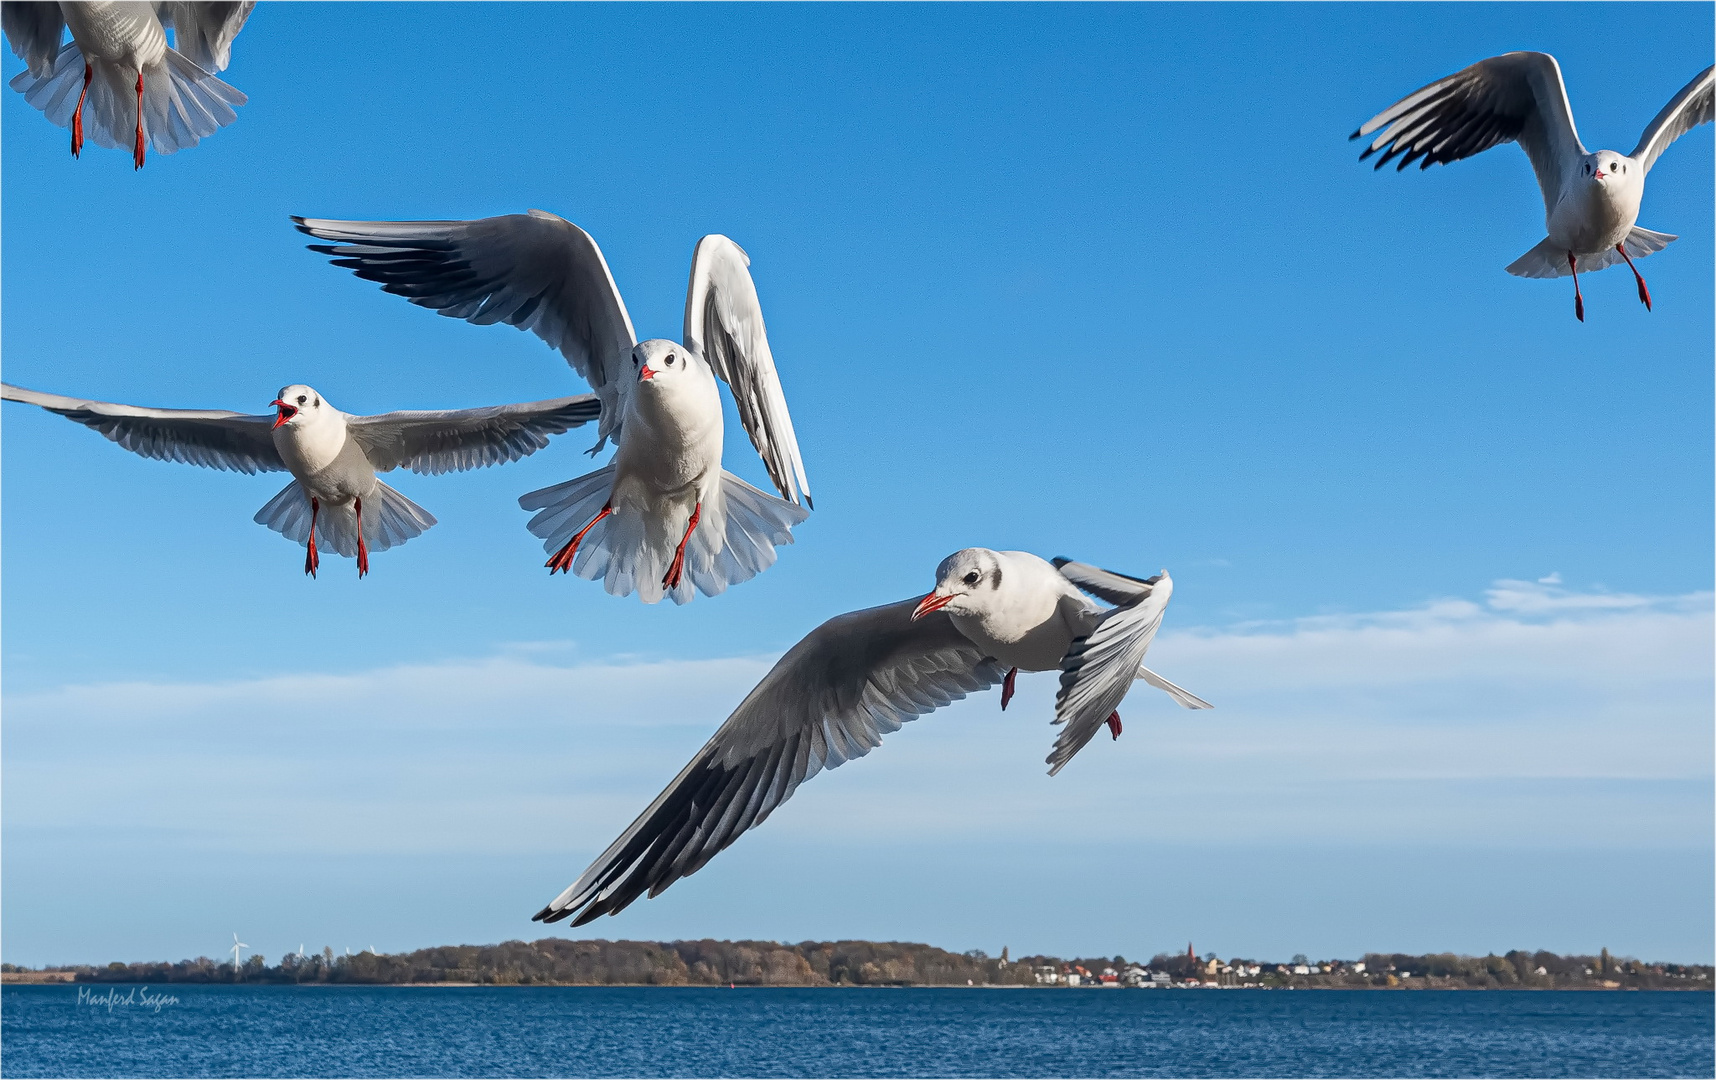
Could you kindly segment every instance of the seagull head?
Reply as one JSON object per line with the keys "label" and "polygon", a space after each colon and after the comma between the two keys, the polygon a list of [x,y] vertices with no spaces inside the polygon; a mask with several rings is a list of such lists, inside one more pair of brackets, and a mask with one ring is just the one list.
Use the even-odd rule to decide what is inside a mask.
{"label": "seagull head", "polygon": [[1590,182],[1605,186],[1619,184],[1631,178],[1631,159],[1617,151],[1601,150],[1585,156],[1582,163],[1583,173]]}
{"label": "seagull head", "polygon": [[635,377],[639,385],[650,384],[658,387],[673,382],[687,371],[690,364],[689,352],[678,343],[663,339],[652,339],[634,346],[632,353]]}
{"label": "seagull head", "polygon": [[1002,579],[1001,559],[995,551],[983,548],[967,548],[948,556],[937,568],[935,589],[920,601],[912,615],[913,622],[932,612],[945,609],[951,614],[976,614],[1000,587]]}
{"label": "seagull head", "polygon": [[301,384],[293,384],[282,388],[271,405],[277,409],[277,416],[272,428],[278,429],[283,426],[301,426],[320,418],[324,404],[318,393],[311,387]]}

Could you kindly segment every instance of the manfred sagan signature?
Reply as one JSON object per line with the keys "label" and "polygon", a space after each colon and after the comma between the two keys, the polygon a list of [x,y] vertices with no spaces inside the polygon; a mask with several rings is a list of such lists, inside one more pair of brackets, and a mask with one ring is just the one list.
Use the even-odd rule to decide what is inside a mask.
{"label": "manfred sagan signature", "polygon": [[115,1008],[142,1007],[151,1009],[158,1014],[163,1007],[180,1004],[180,1000],[174,995],[151,992],[148,986],[130,988],[122,993],[116,987],[99,992],[80,986],[77,991],[77,1004],[98,1007],[105,1006],[110,1013]]}

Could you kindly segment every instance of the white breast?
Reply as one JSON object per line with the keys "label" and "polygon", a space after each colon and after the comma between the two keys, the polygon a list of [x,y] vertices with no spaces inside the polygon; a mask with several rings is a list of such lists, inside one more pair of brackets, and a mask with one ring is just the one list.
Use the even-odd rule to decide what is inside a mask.
{"label": "white breast", "polygon": [[290,424],[274,429],[272,435],[276,448],[292,473],[300,480],[326,469],[337,458],[347,439],[344,422],[335,414],[316,423]]}
{"label": "white breast", "polygon": [[83,54],[89,58],[121,63],[141,69],[159,64],[165,56],[167,38],[150,2],[122,2],[69,3],[61,5],[68,28]]}

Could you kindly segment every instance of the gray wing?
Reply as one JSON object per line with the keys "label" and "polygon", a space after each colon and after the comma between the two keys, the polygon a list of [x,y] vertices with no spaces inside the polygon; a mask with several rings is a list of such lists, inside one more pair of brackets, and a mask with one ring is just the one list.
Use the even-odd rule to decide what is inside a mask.
{"label": "gray wing", "polygon": [[0,23],[14,53],[27,64],[33,77],[42,78],[51,72],[61,47],[61,39],[65,24],[59,3],[48,2],[21,2],[17,0],[5,0],[0,6]]}
{"label": "gray wing", "polygon": [[174,47],[179,53],[207,72],[218,73],[229,65],[232,42],[242,28],[255,5],[253,0],[246,2],[184,2],[171,0],[156,4],[157,15],[164,26],[171,26],[175,30]]}
{"label": "gray wing", "polygon": [[596,392],[602,403],[598,448],[609,438],[619,439],[623,396],[630,387],[627,362],[636,338],[629,316],[599,248],[589,235],[573,223],[538,209],[528,213],[467,221],[378,222],[292,218],[301,232],[335,243],[309,246],[364,279],[380,283],[384,290],[446,316],[484,325],[502,322],[532,332],[561,353]]}
{"label": "gray wing", "polygon": [[1123,605],[1147,596],[1157,579],[1140,579],[1060,557],[1051,560],[1061,575],[1078,588],[1112,605]]}
{"label": "gray wing", "polygon": [[145,457],[249,474],[287,470],[270,437],[274,415],[247,415],[229,411],[157,409],[44,394],[0,382],[0,399],[36,405],[93,429],[124,448]]}
{"label": "gray wing", "polygon": [[1677,93],[1647,127],[1630,157],[1641,163],[1647,172],[1668,145],[1694,127],[1711,122],[1713,115],[1713,68],[1707,68]]}
{"label": "gray wing", "polygon": [[1146,667],[1140,666],[1135,677],[1149,685],[1166,693],[1178,703],[1187,709],[1200,710],[1214,708],[1211,704],[1171,682]]}
{"label": "gray wing", "polygon": [[703,237],[695,250],[686,303],[683,344],[702,357],[732,390],[741,421],[782,497],[810,507],[811,503],[804,465],[767,338],[764,321],[746,253],[729,238],[716,234]]}
{"label": "gray wing", "polygon": [[372,466],[380,473],[400,467],[430,475],[507,463],[529,455],[547,446],[551,437],[599,418],[602,406],[593,394],[535,402],[461,410],[429,411],[400,411],[370,416],[347,416],[348,431],[364,450]]}
{"label": "gray wing", "polygon": [[[1165,573],[1148,583],[1100,570],[1111,578],[1141,585],[1130,600],[1102,614],[1089,635],[1075,640],[1062,660],[1054,723],[1064,725],[1047,760],[1050,775],[1056,774],[1093,737],[1119,705],[1139,674],[1144,657],[1159,628],[1172,590],[1172,579]],[[1087,588],[1066,571],[1069,565],[1088,571],[1097,568],[1071,563],[1061,566],[1062,574],[1082,588]]]}
{"label": "gray wing", "polygon": [[1518,141],[1532,162],[1547,208],[1552,209],[1559,199],[1563,169],[1585,152],[1574,125],[1559,66],[1552,56],[1538,52],[1513,52],[1481,61],[1424,87],[1373,117],[1350,136],[1354,140],[1386,127],[1360,156],[1362,160],[1381,150],[1377,170],[1398,154],[1400,169],[1421,158],[1420,168],[1464,159],[1507,141]]}
{"label": "gray wing", "polygon": [[820,771],[866,754],[905,722],[1000,681],[1004,673],[941,614],[911,622],[917,598],[839,616],[821,625],[793,648],[772,669],[676,778],[574,884],[533,917],[551,923],[571,916],[576,926],[622,910],[646,891],[653,896],[697,870],[746,831],[760,824],[805,781]]}

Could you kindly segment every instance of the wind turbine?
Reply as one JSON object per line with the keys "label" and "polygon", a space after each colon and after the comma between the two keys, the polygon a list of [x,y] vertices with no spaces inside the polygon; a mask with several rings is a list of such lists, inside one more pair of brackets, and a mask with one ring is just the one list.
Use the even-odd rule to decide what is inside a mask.
{"label": "wind turbine", "polygon": [[244,948],[250,948],[247,943],[240,942],[235,931],[232,936],[234,943],[231,950],[233,954],[233,966],[236,972],[239,968],[240,954],[240,950]]}
{"label": "wind turbine", "polygon": [[302,942],[296,956],[301,960],[305,958],[304,946]]}

